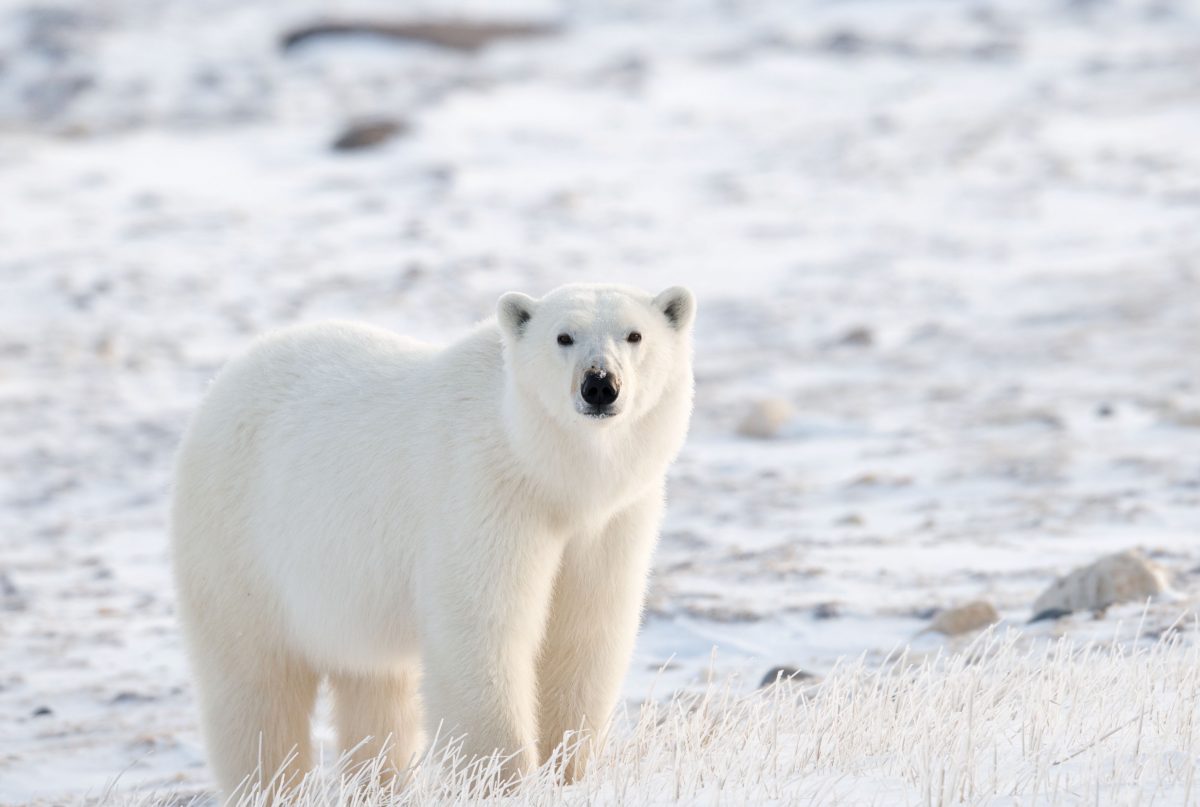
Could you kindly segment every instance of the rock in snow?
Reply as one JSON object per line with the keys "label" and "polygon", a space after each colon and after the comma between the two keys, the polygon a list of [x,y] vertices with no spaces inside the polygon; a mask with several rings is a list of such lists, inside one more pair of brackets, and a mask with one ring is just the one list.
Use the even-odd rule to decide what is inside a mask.
{"label": "rock in snow", "polygon": [[1101,609],[1116,603],[1140,601],[1159,594],[1169,587],[1164,569],[1147,560],[1135,551],[1125,551],[1103,557],[1088,566],[1079,568],[1060,578],[1038,597],[1033,606],[1034,616],[1033,621],[1044,618],[1044,614],[1063,614],[1078,611]]}
{"label": "rock in snow", "polygon": [[348,126],[336,139],[332,144],[332,148],[336,151],[351,151],[369,148],[377,146],[404,134],[408,129],[408,124],[402,120],[384,119],[375,119],[355,122]]}
{"label": "rock in snow", "polygon": [[333,37],[366,36],[383,39],[426,44],[463,52],[475,52],[496,41],[517,38],[543,37],[557,32],[557,27],[551,23],[510,21],[475,21],[447,19],[422,21],[336,20],[321,21],[293,29],[283,36],[281,44],[285,50],[313,39]]}
{"label": "rock in snow", "polygon": [[779,683],[788,682],[797,682],[808,681],[814,678],[812,674],[794,667],[785,665],[775,667],[768,671],[761,680],[759,686],[764,687]]}
{"label": "rock in snow", "polygon": [[1000,617],[994,606],[987,601],[975,601],[964,605],[939,612],[925,631],[940,633],[949,636],[955,636],[984,628],[999,621]]}
{"label": "rock in snow", "polygon": [[736,429],[739,435],[761,439],[772,439],[778,437],[782,428],[794,416],[794,409],[787,400],[776,398],[768,398],[753,402]]}

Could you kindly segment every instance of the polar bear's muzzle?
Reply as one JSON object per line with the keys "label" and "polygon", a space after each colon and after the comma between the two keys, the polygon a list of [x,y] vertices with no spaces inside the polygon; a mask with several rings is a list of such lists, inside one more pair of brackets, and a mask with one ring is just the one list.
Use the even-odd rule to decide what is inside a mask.
{"label": "polar bear's muzzle", "polygon": [[584,404],[581,412],[587,416],[597,418],[611,417],[617,413],[614,406],[620,392],[620,380],[616,375],[603,369],[592,368],[585,372],[580,389],[580,396]]}

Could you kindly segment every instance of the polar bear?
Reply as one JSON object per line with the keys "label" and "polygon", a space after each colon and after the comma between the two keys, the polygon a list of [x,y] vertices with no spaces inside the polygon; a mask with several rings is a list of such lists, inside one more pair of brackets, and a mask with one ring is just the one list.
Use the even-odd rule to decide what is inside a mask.
{"label": "polar bear", "polygon": [[561,771],[569,781],[584,771],[588,748],[602,737],[632,650],[664,502],[664,474],[684,441],[691,413],[693,294],[679,286],[655,295],[616,285],[570,285],[537,299],[512,291],[498,300],[497,316],[444,350],[362,324],[334,323],[294,327],[266,337],[221,371],[193,419],[178,454],[172,515],[174,568],[180,616],[193,667],[210,765],[226,794],[278,772],[292,782],[310,767],[310,716],[320,679],[330,680],[338,740],[357,763],[386,752],[389,769],[402,772],[422,752],[425,737],[461,737],[463,760],[507,756],[500,774],[512,779],[548,760],[569,734],[579,743]]}

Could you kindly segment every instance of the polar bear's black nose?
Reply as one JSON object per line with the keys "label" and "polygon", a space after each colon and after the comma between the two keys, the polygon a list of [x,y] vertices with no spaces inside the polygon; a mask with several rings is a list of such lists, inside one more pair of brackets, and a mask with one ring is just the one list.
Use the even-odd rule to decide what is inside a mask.
{"label": "polar bear's black nose", "polygon": [[607,406],[612,404],[617,398],[619,394],[619,384],[612,374],[602,371],[589,370],[585,375],[581,388],[581,395],[584,401],[592,406]]}

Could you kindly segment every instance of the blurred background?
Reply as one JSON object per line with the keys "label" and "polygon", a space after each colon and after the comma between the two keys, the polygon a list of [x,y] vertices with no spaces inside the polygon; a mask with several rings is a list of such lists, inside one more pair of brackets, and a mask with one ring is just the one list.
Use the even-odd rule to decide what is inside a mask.
{"label": "blurred background", "polygon": [[[210,788],[174,616],[164,530],[172,453],[188,417],[219,365],[261,331],[324,317],[356,318],[439,342],[462,334],[510,288],[537,295],[567,281],[610,280],[655,290],[684,283],[697,293],[697,404],[690,441],[670,478],[670,500],[643,630],[625,690],[630,702],[736,672],[749,688],[777,664],[820,676],[844,655],[877,662],[909,642],[921,653],[959,646],[988,623],[1023,625],[1030,642],[1065,635],[1128,638],[1159,635],[1193,604],[1200,562],[1200,7],[1184,0],[741,0],[436,2],[217,0],[0,0],[0,803],[98,794],[120,773],[122,787]],[[1051,589],[1057,577],[1128,549],[1132,554]]]}

